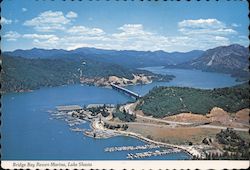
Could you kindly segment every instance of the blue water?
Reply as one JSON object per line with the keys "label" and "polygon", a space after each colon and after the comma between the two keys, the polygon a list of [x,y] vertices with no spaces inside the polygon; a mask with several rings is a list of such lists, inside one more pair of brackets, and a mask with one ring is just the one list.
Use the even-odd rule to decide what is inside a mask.
{"label": "blue water", "polygon": [[219,88],[231,86],[235,85],[240,84],[240,82],[236,82],[236,79],[227,74],[217,73],[207,72],[203,72],[199,70],[176,69],[165,69],[164,67],[158,66],[160,67],[149,67],[141,68],[141,69],[150,71],[154,73],[161,74],[163,74],[174,75],[175,77],[172,81],[168,82],[155,82],[145,85],[128,86],[127,88],[142,95],[144,95],[155,86],[170,86],[189,87],[205,89]]}
{"label": "blue water", "polygon": [[[110,104],[125,103],[129,101],[133,101],[133,99],[114,90],[113,89],[81,85],[71,85],[51,88],[44,88],[30,92],[4,94],[2,98],[2,116],[1,137],[2,150],[1,152],[3,160],[126,160],[127,151],[108,153],[103,151],[105,147],[128,145],[141,145],[145,143],[135,138],[120,136],[107,139],[95,139],[84,136],[82,133],[71,131],[67,123],[62,120],[54,119],[50,120],[51,115],[47,110],[54,110],[57,105],[68,105],[72,104],[85,105],[92,103],[103,103]],[[143,95],[155,86],[164,85],[172,85],[196,87],[206,88],[231,86],[236,84],[235,80],[229,76],[224,74],[208,73],[196,71],[170,70],[165,70],[159,67],[154,68],[146,68],[152,71],[157,72],[172,74],[177,76],[171,83],[163,82],[157,82],[147,85],[139,86],[129,86],[129,88]],[[165,156],[151,157],[146,159],[161,159],[168,160],[189,159],[190,157],[185,153],[180,153],[176,154],[170,154]],[[86,123],[81,126],[87,127],[90,125]],[[208,80],[213,81],[213,83],[209,82]]]}

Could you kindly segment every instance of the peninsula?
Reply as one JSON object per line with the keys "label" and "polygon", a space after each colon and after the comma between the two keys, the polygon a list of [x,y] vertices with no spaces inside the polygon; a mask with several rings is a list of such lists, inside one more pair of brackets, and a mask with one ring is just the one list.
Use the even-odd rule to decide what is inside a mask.
{"label": "peninsula", "polygon": [[[185,151],[191,155],[193,159],[248,159],[248,142],[249,138],[248,133],[249,125],[247,120],[249,111],[248,105],[249,99],[248,86],[245,84],[233,87],[210,90],[204,90],[170,87],[161,87],[151,90],[148,94],[132,103],[128,103],[124,105],[93,104],[83,107],[73,106],[69,112],[67,108],[56,111],[58,115],[70,115],[76,119],[90,121],[91,125],[91,130],[76,128],[70,128],[74,131],[81,132],[88,136],[96,138],[107,138],[119,135],[131,136],[156,146],[166,148],[177,148],[173,152],[181,151]],[[136,155],[128,155],[128,159],[132,159],[153,155],[155,154],[146,152]],[[223,104],[223,98],[227,98],[231,102],[236,104],[234,105]],[[171,151],[163,150],[156,154],[164,154],[173,153]],[[196,106],[198,97],[202,105]],[[212,96],[213,103],[208,102],[206,103],[203,101],[209,101]],[[235,96],[235,93],[240,94],[235,97],[231,98],[228,96]],[[215,100],[219,95],[221,100]],[[75,126],[71,122],[70,126]],[[159,104],[154,104],[155,101]],[[170,100],[176,102],[169,102]]]}

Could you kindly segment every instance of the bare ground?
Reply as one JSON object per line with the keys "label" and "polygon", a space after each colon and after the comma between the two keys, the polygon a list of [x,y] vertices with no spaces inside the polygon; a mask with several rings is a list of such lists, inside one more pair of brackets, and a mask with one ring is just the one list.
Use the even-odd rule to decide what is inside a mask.
{"label": "bare ground", "polygon": [[230,127],[240,128],[245,127],[249,127],[249,109],[243,109],[239,111],[236,113],[229,113],[220,108],[216,107],[214,107],[210,112],[210,113],[205,115],[201,115],[189,113],[181,113],[177,115],[170,116],[163,118],[166,120],[173,121],[186,122],[193,123],[210,122],[211,125],[225,126]]}
{"label": "bare ground", "polygon": [[[230,127],[237,128],[249,128],[248,119],[249,121],[249,109],[243,109],[235,113],[229,113],[218,107],[214,107],[208,114],[204,115],[195,114],[189,113],[182,113],[175,115],[166,117],[162,119],[158,119],[150,117],[144,115],[142,111],[134,111],[137,103],[133,103],[135,104],[130,104],[125,108],[137,114],[136,123],[128,123],[129,126],[128,131],[140,134],[144,136],[153,140],[168,143],[180,145],[183,144],[189,144],[190,141],[194,144],[200,144],[204,138],[210,138],[215,139],[215,135],[220,132],[222,128]],[[203,123],[207,122],[211,123],[208,126],[212,126],[215,128],[198,126],[182,125],[182,123]],[[249,134],[246,132],[239,132],[241,136],[245,137]],[[158,126],[151,126],[148,124],[154,124]],[[171,123],[177,123],[174,127]]]}
{"label": "bare ground", "polygon": [[235,119],[236,117],[236,122],[237,122],[249,125],[249,117],[250,109],[243,109],[239,111],[236,113]]}
{"label": "bare ground", "polygon": [[130,124],[129,127],[128,131],[138,133],[144,136],[144,137],[148,137],[154,140],[173,144],[189,144],[187,143],[191,142],[194,144],[200,144],[202,140],[206,137],[215,137],[216,134],[220,132],[220,130],[218,129],[199,128],[193,127],[184,127],[166,128],[166,126],[158,127],[152,127],[154,126],[148,127],[147,125],[137,124],[139,125]]}
{"label": "bare ground", "polygon": [[188,113],[182,113],[175,115],[166,117],[164,118],[165,120],[174,121],[184,122],[195,123],[199,122],[210,121],[208,120],[210,119],[205,116],[196,114]]}

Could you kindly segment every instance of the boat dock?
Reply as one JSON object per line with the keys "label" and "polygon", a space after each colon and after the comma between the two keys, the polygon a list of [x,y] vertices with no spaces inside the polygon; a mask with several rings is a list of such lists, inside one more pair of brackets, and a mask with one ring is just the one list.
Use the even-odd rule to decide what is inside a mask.
{"label": "boat dock", "polygon": [[132,154],[134,153],[128,153],[127,156],[128,159],[135,159],[149,157],[154,156],[158,156],[170,154],[175,153],[181,152],[181,150],[176,148],[172,148],[174,149],[170,149],[159,151],[160,150],[150,151],[138,153]]}
{"label": "boat dock", "polygon": [[134,146],[129,146],[113,147],[108,147],[103,150],[106,152],[111,152],[120,151],[135,150],[151,149],[159,148],[160,146],[155,145],[151,144],[150,145]]}
{"label": "boat dock", "polygon": [[70,128],[70,130],[77,132],[85,132],[86,130],[85,129],[77,128]]}

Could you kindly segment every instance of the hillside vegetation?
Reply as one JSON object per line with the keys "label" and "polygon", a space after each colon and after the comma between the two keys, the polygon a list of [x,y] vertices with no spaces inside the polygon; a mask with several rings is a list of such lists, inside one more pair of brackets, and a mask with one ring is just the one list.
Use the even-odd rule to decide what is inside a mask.
{"label": "hillside vegetation", "polygon": [[216,155],[212,156],[213,159],[220,159],[243,160],[249,160],[249,139],[244,139],[232,129],[227,128],[226,130],[221,130],[221,132],[216,135],[216,138],[221,145],[223,146],[223,150],[226,151],[221,155],[216,157]]}
{"label": "hillside vegetation", "polygon": [[1,75],[2,91],[7,92],[30,90],[37,89],[41,87],[56,86],[68,84],[73,84],[80,83],[80,77],[92,78],[114,76],[121,77],[129,79],[133,79],[133,74],[142,74],[154,76],[154,80],[158,80],[167,81],[171,80],[174,76],[164,75],[157,75],[148,71],[139,70],[135,69],[130,69],[114,64],[104,63],[89,59],[31,59],[19,57],[4,56],[0,59],[2,59],[2,64],[3,70]]}
{"label": "hillside vegetation", "polygon": [[193,59],[189,61],[175,65],[169,66],[168,67],[178,68],[191,69],[198,69],[204,71],[213,72],[217,72],[222,73],[231,74],[231,76],[236,77],[238,81],[242,81],[249,80],[249,76],[250,76],[248,67],[249,65],[249,52],[248,48],[245,47],[237,44],[231,44],[233,45],[225,46],[221,46],[205,51],[201,56],[201,57]]}
{"label": "hillside vegetation", "polygon": [[210,112],[213,107],[219,107],[228,112],[235,112],[241,109],[245,108],[249,108],[249,87],[246,83],[242,85],[240,85],[233,87],[225,88],[221,88],[210,90],[198,89],[183,87],[162,87],[154,88],[146,95],[142,98],[137,106],[136,110],[141,110],[147,115],[152,115],[155,117],[161,117],[168,116],[184,112],[190,112],[200,114],[205,114]]}

